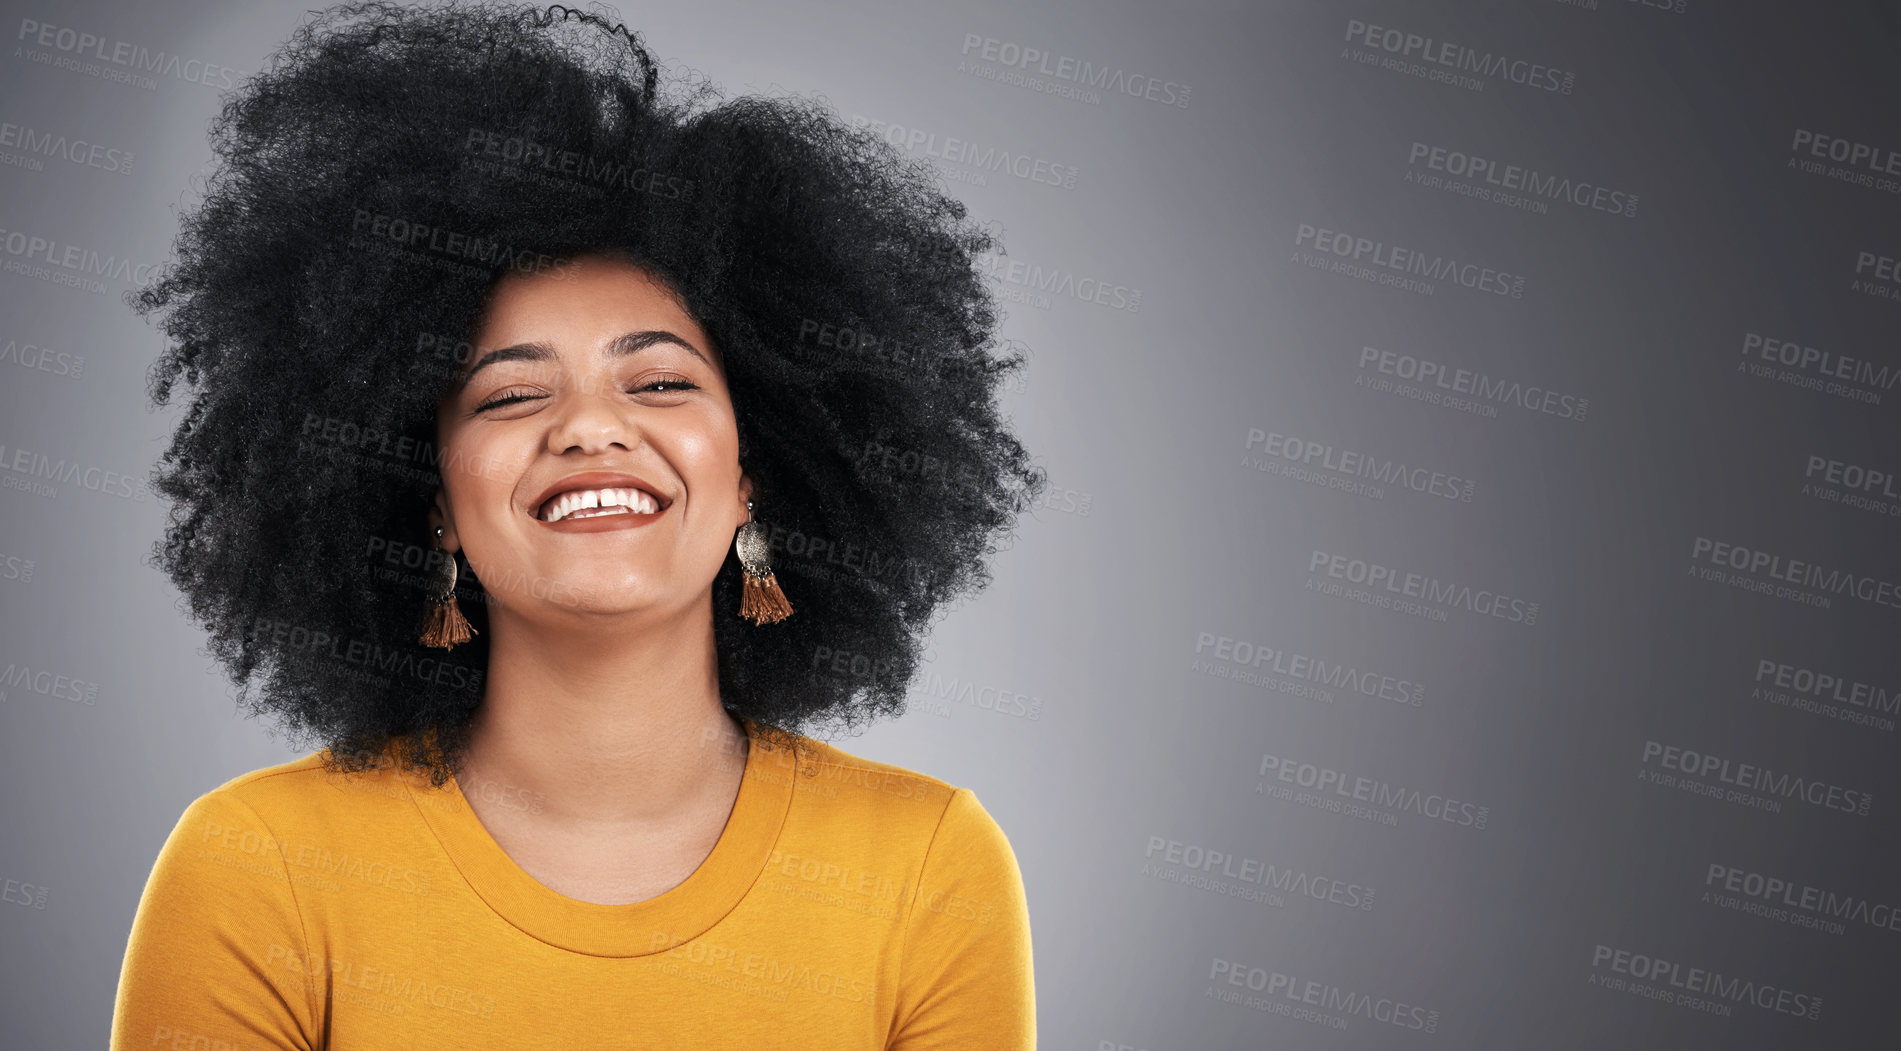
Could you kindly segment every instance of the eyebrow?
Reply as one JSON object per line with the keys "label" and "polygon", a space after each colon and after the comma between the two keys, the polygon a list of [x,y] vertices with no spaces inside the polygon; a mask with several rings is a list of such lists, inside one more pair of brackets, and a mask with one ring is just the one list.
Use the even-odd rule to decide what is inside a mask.
{"label": "eyebrow", "polygon": [[[607,345],[607,353],[614,356],[630,356],[655,345],[665,343],[679,346],[711,367],[711,363],[701,351],[685,338],[667,330],[644,330],[620,335]],[[491,350],[480,357],[460,381],[465,387],[480,370],[490,365],[510,361],[552,361],[557,355],[552,345],[541,341],[533,341]]]}

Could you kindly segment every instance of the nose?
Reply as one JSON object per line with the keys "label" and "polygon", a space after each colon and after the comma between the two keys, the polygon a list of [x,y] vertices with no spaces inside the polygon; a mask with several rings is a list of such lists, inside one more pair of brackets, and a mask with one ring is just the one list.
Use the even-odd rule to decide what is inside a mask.
{"label": "nose", "polygon": [[619,390],[610,383],[594,383],[566,391],[558,396],[548,437],[548,450],[558,456],[572,450],[585,454],[600,454],[615,448],[629,452],[641,443],[639,428],[632,418],[631,408],[622,401]]}

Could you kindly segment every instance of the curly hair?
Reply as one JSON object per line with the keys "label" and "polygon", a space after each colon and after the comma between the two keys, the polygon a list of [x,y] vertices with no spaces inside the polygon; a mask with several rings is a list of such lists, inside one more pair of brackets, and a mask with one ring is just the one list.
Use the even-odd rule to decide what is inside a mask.
{"label": "curly hair", "polygon": [[[815,101],[757,96],[727,100],[700,78],[664,72],[634,33],[597,13],[456,3],[423,9],[360,2],[319,12],[226,102],[210,134],[218,158],[199,202],[183,216],[172,265],[128,299],[168,337],[149,380],[156,405],[188,391],[187,407],[153,478],[173,507],[153,560],[178,585],[247,708],[325,746],[329,763],[347,771],[393,756],[441,783],[454,769],[482,695],[487,633],[445,658],[416,642],[431,551],[425,514],[439,482],[434,413],[497,279],[587,253],[616,252],[669,287],[719,348],[737,418],[740,453],[798,615],[762,628],[739,621],[740,564],[730,551],[712,586],[721,704],[776,739],[901,713],[935,611],[989,584],[988,559],[1045,482],[1005,423],[997,394],[1023,357],[1000,346],[980,256],[997,246],[928,169]],[[486,628],[483,588],[465,573],[457,594],[477,630]]]}

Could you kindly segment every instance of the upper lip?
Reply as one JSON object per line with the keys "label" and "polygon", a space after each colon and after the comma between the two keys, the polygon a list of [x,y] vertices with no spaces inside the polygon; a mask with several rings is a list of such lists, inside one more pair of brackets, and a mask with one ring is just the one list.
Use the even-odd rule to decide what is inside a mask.
{"label": "upper lip", "polygon": [[531,516],[539,518],[542,510],[555,495],[574,490],[595,490],[613,488],[631,488],[641,490],[654,498],[659,509],[664,511],[672,501],[652,484],[634,475],[618,472],[591,471],[570,475],[556,482],[541,493],[534,501],[530,509]]}

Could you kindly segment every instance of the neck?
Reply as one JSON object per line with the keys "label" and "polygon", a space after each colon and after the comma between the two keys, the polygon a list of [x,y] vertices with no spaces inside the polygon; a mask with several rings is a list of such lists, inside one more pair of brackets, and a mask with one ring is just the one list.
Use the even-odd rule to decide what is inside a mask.
{"label": "neck", "polygon": [[509,798],[535,800],[543,817],[557,823],[645,823],[666,820],[723,789],[729,797],[743,773],[748,745],[744,728],[720,706],[710,595],[683,613],[661,622],[623,623],[617,617],[589,632],[530,624],[500,609],[491,619],[489,659],[484,698],[474,720],[458,778],[467,788],[485,782]]}

